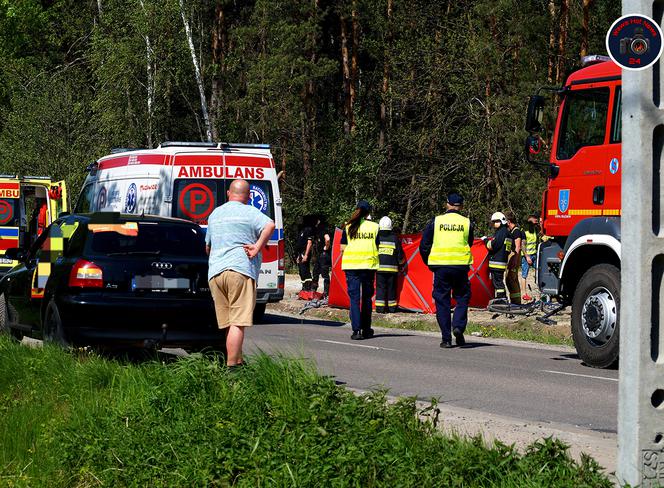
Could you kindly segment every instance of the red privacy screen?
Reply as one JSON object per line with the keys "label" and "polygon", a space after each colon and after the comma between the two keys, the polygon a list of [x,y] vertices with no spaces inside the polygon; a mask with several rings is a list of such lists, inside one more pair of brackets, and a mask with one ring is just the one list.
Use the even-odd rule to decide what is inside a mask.
{"label": "red privacy screen", "polygon": [[[424,263],[419,253],[419,245],[421,238],[421,234],[409,234],[400,236],[407,264],[406,274],[399,273],[398,286],[398,303],[400,308],[414,312],[429,313],[435,313],[435,305],[432,299],[433,275],[429,269]],[[475,307],[485,308],[494,295],[494,290],[489,278],[488,259],[488,253],[482,240],[476,239],[471,249],[473,260],[469,274],[472,292],[470,306]],[[345,274],[341,269],[341,259],[340,248],[341,230],[337,229],[334,236],[332,259],[333,265],[329,295],[329,305],[342,308],[349,308],[349,301],[346,288]]]}

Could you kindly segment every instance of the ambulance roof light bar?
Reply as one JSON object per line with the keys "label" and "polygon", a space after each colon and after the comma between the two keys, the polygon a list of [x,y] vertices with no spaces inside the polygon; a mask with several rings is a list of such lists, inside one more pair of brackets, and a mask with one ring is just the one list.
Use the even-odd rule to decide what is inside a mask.
{"label": "ambulance roof light bar", "polygon": [[610,58],[610,57],[602,55],[588,55],[582,57],[581,62],[582,66],[584,67],[603,62],[612,60]]}
{"label": "ambulance roof light bar", "polygon": [[160,145],[161,148],[172,147],[193,147],[213,149],[231,149],[235,148],[242,149],[270,149],[270,144],[257,144],[235,143],[230,143],[222,142],[218,143],[210,142],[191,142],[167,141]]}
{"label": "ambulance roof light bar", "polygon": [[0,178],[15,179],[19,178],[18,177],[18,175],[16,174],[0,174]]}
{"label": "ambulance roof light bar", "polygon": [[27,180],[50,180],[51,178],[47,176],[35,176],[25,175],[27,176],[23,176],[22,179]]}

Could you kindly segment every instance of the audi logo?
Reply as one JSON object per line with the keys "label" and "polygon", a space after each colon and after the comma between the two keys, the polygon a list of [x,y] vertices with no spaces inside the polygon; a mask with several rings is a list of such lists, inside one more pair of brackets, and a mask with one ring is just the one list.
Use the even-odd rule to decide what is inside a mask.
{"label": "audi logo", "polygon": [[150,265],[153,267],[157,269],[165,270],[168,269],[172,269],[173,265],[171,263],[165,262],[154,262]]}

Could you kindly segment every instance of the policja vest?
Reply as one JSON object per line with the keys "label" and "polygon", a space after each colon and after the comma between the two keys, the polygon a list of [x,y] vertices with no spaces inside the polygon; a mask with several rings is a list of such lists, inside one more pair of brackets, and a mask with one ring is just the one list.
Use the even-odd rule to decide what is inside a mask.
{"label": "policja vest", "polygon": [[[492,242],[491,241],[492,246],[490,254],[489,268],[506,270],[509,257],[512,250],[513,242],[509,231],[506,225],[502,225],[497,231]],[[495,242],[498,247],[493,248]],[[497,243],[502,243],[499,245]]]}
{"label": "policja vest", "polygon": [[399,269],[399,260],[397,244],[397,236],[393,233],[384,231],[379,233],[379,240],[378,253],[379,263],[378,272],[386,272],[397,273]]}
{"label": "policja vest", "polygon": [[[528,230],[524,230],[526,237],[526,241],[523,253],[525,255],[535,255],[537,251],[537,233],[533,231],[532,232]],[[523,242],[522,245],[523,247]]]}
{"label": "policja vest", "polygon": [[355,238],[351,238],[349,226],[346,226],[346,234],[348,243],[343,253],[342,260],[342,270],[378,270],[378,250],[376,244],[376,238],[380,227],[377,223],[366,220],[362,220]]}
{"label": "policja vest", "polygon": [[434,220],[434,233],[432,246],[428,261],[428,266],[467,265],[472,264],[472,256],[468,242],[470,229],[470,220],[467,218],[455,212],[449,212],[438,216]]}

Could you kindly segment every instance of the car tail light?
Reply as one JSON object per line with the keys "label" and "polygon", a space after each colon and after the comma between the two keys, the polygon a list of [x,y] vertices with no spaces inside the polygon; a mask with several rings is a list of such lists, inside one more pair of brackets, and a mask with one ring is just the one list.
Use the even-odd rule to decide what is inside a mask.
{"label": "car tail light", "polygon": [[69,287],[94,288],[99,288],[103,287],[103,276],[102,269],[93,263],[82,259],[79,259],[74,265],[70,273],[69,282]]}
{"label": "car tail light", "polygon": [[284,239],[282,239],[278,241],[278,270],[284,270],[285,268],[285,248]]}

